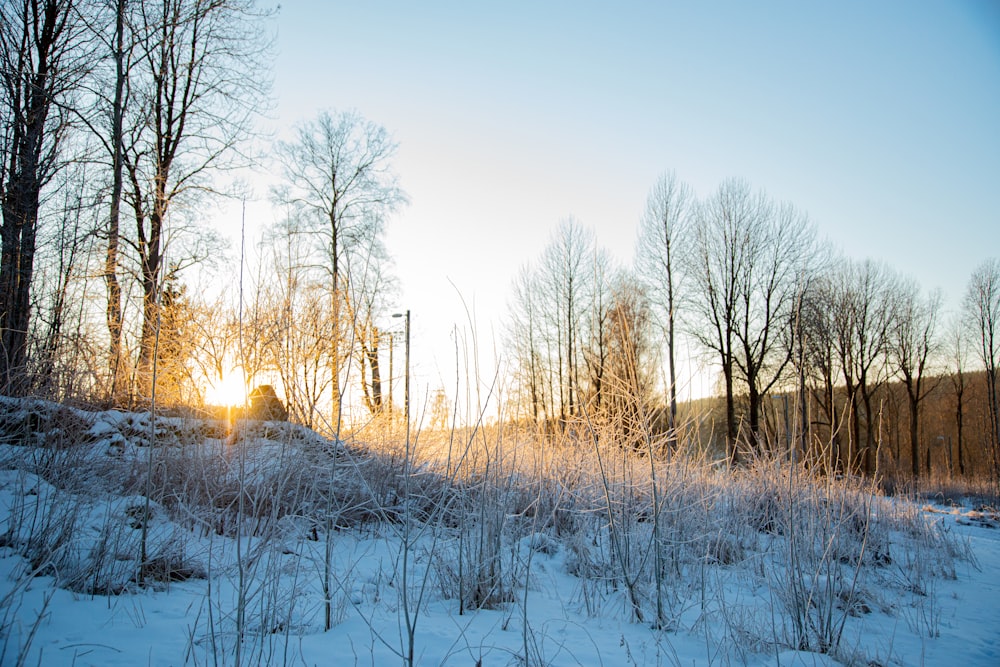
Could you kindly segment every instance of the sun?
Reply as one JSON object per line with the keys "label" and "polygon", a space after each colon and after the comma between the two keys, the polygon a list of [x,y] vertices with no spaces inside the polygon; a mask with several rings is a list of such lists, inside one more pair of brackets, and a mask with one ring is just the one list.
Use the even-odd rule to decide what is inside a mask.
{"label": "sun", "polygon": [[237,368],[209,385],[206,392],[206,403],[211,405],[231,407],[242,406],[246,401],[248,393],[244,376],[241,369]]}

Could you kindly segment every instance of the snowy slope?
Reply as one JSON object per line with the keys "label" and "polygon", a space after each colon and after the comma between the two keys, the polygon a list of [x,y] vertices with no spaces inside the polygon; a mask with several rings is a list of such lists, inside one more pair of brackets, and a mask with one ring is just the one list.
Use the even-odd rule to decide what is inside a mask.
{"label": "snowy slope", "polygon": [[235,436],[214,425],[179,419],[158,421],[154,431],[147,415],[78,412],[51,405],[3,401],[0,418],[6,440],[0,455],[0,665],[360,664],[485,665],[954,665],[985,667],[1000,664],[1000,533],[991,517],[959,509],[917,507],[771,469],[735,478],[695,466],[676,476],[660,470],[658,504],[649,505],[637,491],[646,487],[637,469],[606,470],[599,480],[590,461],[559,453],[559,483],[498,459],[488,473],[447,476],[410,456],[372,455],[288,425],[251,426]]}

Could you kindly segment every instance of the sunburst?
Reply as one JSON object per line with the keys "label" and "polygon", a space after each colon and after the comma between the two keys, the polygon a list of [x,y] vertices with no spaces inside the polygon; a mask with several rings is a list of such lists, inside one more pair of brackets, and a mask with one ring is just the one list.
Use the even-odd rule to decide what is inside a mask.
{"label": "sunburst", "polygon": [[210,405],[232,407],[245,405],[248,393],[245,378],[242,369],[236,368],[208,386],[206,393],[206,402]]}

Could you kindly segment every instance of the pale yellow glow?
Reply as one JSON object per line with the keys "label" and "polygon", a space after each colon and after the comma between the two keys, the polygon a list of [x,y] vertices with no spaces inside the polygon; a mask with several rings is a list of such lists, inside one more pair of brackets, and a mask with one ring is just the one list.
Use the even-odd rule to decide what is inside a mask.
{"label": "pale yellow glow", "polygon": [[210,385],[206,393],[206,402],[210,405],[233,407],[245,405],[247,395],[247,390],[245,378],[242,369],[237,368]]}

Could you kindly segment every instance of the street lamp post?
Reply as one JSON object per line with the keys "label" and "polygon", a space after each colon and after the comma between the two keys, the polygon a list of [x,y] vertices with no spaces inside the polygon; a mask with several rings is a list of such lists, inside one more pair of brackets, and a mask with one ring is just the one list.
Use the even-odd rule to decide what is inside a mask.
{"label": "street lamp post", "polygon": [[392,418],[394,410],[393,395],[394,371],[393,365],[394,353],[394,332],[390,332],[389,337],[389,386],[388,409],[390,418]]}
{"label": "street lamp post", "polygon": [[407,425],[407,443],[409,439],[410,415],[410,310],[408,309],[403,313],[393,313],[392,318],[405,317],[405,374],[404,397],[404,412]]}

